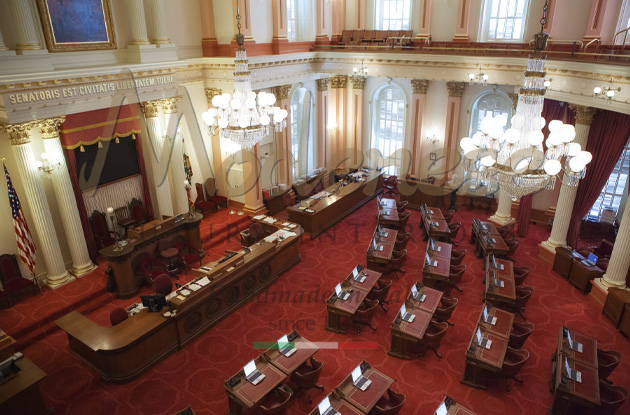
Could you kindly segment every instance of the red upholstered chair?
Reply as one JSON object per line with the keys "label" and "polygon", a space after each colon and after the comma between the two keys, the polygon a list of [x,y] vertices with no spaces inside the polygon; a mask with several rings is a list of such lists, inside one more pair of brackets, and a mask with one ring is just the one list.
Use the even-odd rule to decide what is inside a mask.
{"label": "red upholstered chair", "polygon": [[373,300],[377,300],[379,304],[383,309],[386,313],[388,311],[384,304],[389,304],[389,301],[387,300],[390,289],[392,284],[392,280],[384,279],[379,279],[376,286],[374,286],[368,294],[368,298]]}
{"label": "red upholstered chair", "polygon": [[185,240],[183,238],[179,238],[174,241],[174,246],[178,251],[178,257],[184,268],[189,269],[192,264],[198,262],[200,268],[202,265],[202,259],[204,255],[204,251],[197,249]]}
{"label": "red upholstered chair", "polygon": [[397,180],[396,176],[390,176],[384,180],[383,183],[384,195],[389,194],[390,194],[394,195],[398,193],[397,186]]}
{"label": "red upholstered chair", "polygon": [[622,357],[621,353],[614,351],[606,351],[597,349],[598,369],[599,378],[607,382],[612,383],[607,379],[615,368],[618,366]]}
{"label": "red upholstered chair", "polygon": [[152,284],[157,276],[161,275],[168,272],[167,264],[160,259],[152,256],[146,256],[140,261],[140,266],[141,270],[147,281]]}
{"label": "red upholstered chair", "polygon": [[446,210],[448,211],[443,211],[443,216],[445,221],[450,224],[451,221],[455,213],[455,210]]}
{"label": "red upholstered chair", "polygon": [[397,210],[399,213],[403,213],[405,211],[406,207],[409,203],[408,201],[400,201],[402,202],[397,202],[396,205]]}
{"label": "red upholstered chair", "polygon": [[282,198],[284,206],[287,207],[295,205],[295,201],[293,195],[290,191],[287,191],[283,196]]}
{"label": "red upholstered chair", "polygon": [[450,243],[456,246],[459,244],[454,241],[458,234],[461,227],[461,222],[457,222],[457,223],[447,225],[450,231],[450,234],[448,238],[440,238],[442,241]]}
{"label": "red upholstered chair", "polygon": [[374,407],[370,412],[370,415],[394,415],[398,414],[401,410],[406,400],[406,395],[397,393],[391,389],[387,389],[387,397],[384,396],[379,399]]}
{"label": "red upholstered chair", "polygon": [[5,297],[7,298],[9,303],[13,305],[13,299],[12,295],[31,286],[35,295],[36,291],[36,286],[34,281],[23,278],[20,271],[17,261],[16,256],[12,254],[4,254],[0,256],[0,281],[2,285],[2,289],[0,291],[0,298]]}
{"label": "red upholstered chair", "polygon": [[378,300],[374,300],[366,299],[361,304],[355,313],[352,322],[360,327],[357,329],[357,335],[360,335],[362,330],[364,326],[368,326],[370,328],[374,331],[376,331],[376,329],[371,323],[373,317],[375,313],[376,309],[379,304]]}
{"label": "red upholstered chair", "polygon": [[294,394],[301,390],[306,389],[308,393],[308,403],[312,404],[311,389],[316,388],[314,389],[324,390],[324,386],[316,384],[319,380],[323,366],[323,363],[316,360],[315,358],[311,357],[310,360],[310,364],[305,362],[294,372],[290,376],[291,381],[297,385],[298,389],[294,390]]}
{"label": "red upholstered chair", "polygon": [[286,414],[294,392],[286,385],[282,384],[266,395],[259,406],[258,413],[262,415],[281,415]]}
{"label": "red upholstered chair", "polygon": [[167,268],[169,275],[179,280],[175,273],[179,271],[179,267],[177,263],[177,259],[179,255],[178,249],[174,247],[170,241],[166,239],[163,239],[158,242],[158,251],[161,257],[165,258],[167,261]]}
{"label": "red upholstered chair", "polygon": [[607,271],[607,268],[609,264],[610,259],[608,258],[599,258],[596,263],[596,266],[603,270],[603,271]]}
{"label": "red upholstered chair", "polygon": [[167,295],[171,293],[172,289],[172,284],[170,278],[167,274],[161,274],[154,279],[153,286],[153,291],[157,294]]}
{"label": "red upholstered chair", "polygon": [[194,203],[194,207],[205,216],[205,214],[215,209],[216,207],[216,203],[206,200],[205,199],[202,185],[196,182],[195,187],[197,194],[196,199]]}
{"label": "red upholstered chair", "polygon": [[115,326],[120,323],[124,321],[128,318],[128,315],[125,309],[121,307],[115,307],[110,313],[110,321],[112,326]]}
{"label": "red upholstered chair", "polygon": [[429,325],[422,339],[418,344],[420,356],[424,356],[429,349],[433,351],[440,360],[442,359],[442,355],[438,351],[441,341],[445,334],[448,327],[448,322],[439,322],[432,320]]}
{"label": "red upholstered chair", "polygon": [[621,386],[617,386],[609,385],[603,382],[600,382],[600,407],[596,414],[601,415],[611,415],[624,404],[628,397],[629,391],[625,388]]}
{"label": "red upholstered chair", "polygon": [[399,219],[398,223],[395,227],[401,230],[404,230],[407,224],[411,214],[410,210],[405,212],[399,215]]}
{"label": "red upholstered chair", "polygon": [[466,249],[462,249],[460,250],[452,250],[451,253],[451,260],[450,264],[453,265],[461,265],[466,254],[467,254],[467,250]]}
{"label": "red upholstered chair", "polygon": [[460,292],[464,291],[456,284],[459,284],[464,273],[466,269],[466,265],[451,265],[450,270],[448,282],[448,286],[455,289]]}
{"label": "red upholstered chair", "polygon": [[398,273],[406,273],[406,271],[402,270],[402,266],[406,258],[408,250],[404,249],[400,251],[392,251],[392,258],[385,266],[383,270],[383,275],[388,275],[386,274],[394,273],[397,280],[398,278]]}
{"label": "red upholstered chair", "polygon": [[119,227],[123,228],[124,232],[121,238],[126,238],[127,232],[128,229],[137,226],[136,221],[131,217],[128,206],[123,206],[114,209],[114,213],[116,217],[117,223]]}
{"label": "red upholstered chair", "polygon": [[505,240],[511,239],[511,228],[510,230],[509,226],[501,226],[503,227],[498,227],[497,230],[501,237]]}
{"label": "red upholstered chair", "polygon": [[106,220],[105,216],[102,212],[95,210],[90,217],[89,220],[91,224],[96,244],[100,250],[115,243],[115,238],[113,237],[113,233],[109,231]]}
{"label": "red upholstered chair", "polygon": [[533,287],[516,287],[515,291],[516,293],[516,297],[514,305],[514,309],[525,321],[526,319],[523,313],[526,304],[530,298],[533,293]]}
{"label": "red upholstered chair", "polygon": [[505,378],[507,391],[510,394],[510,386],[509,379],[514,379],[520,384],[522,384],[522,380],[516,376],[518,373],[529,358],[529,352],[522,349],[515,349],[511,347],[508,347],[500,374]]}
{"label": "red upholstered chair", "polygon": [[267,234],[260,223],[255,222],[251,224],[249,228],[250,236],[252,243],[255,243],[259,241],[264,238]]}
{"label": "red upholstered chair", "polygon": [[435,313],[433,317],[436,321],[441,322],[445,322],[450,325],[454,325],[454,323],[448,321],[452,315],[453,312],[458,303],[458,298],[451,298],[443,296],[440,303],[436,309]]}
{"label": "red upholstered chair", "polygon": [[512,330],[509,341],[509,346],[516,349],[521,349],[528,337],[530,336],[534,329],[534,325],[530,323],[519,323],[515,321],[513,323]]}
{"label": "red upholstered chair", "polygon": [[411,237],[411,233],[407,232],[403,233],[398,233],[397,238],[395,242],[394,249],[397,250],[401,250],[406,248],[407,244]]}
{"label": "red upholstered chair", "polygon": [[227,197],[221,196],[217,194],[217,191],[214,178],[208,178],[204,184],[205,187],[207,200],[214,203],[218,208],[222,205],[227,206],[227,201],[228,201]]}
{"label": "red upholstered chair", "polygon": [[521,267],[514,266],[514,275],[515,285],[519,287],[522,286],[523,283],[530,272],[530,268],[525,266]]}
{"label": "red upholstered chair", "polygon": [[516,237],[513,238],[513,239],[505,241],[505,242],[509,249],[507,254],[505,255],[497,255],[498,257],[512,261],[514,261],[513,256],[515,253],[520,243],[520,238]]}

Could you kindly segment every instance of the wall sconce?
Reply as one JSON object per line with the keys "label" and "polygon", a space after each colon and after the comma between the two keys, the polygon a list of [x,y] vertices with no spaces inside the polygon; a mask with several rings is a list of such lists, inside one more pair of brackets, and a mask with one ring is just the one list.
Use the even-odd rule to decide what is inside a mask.
{"label": "wall sconce", "polygon": [[474,83],[487,83],[489,77],[488,75],[483,73],[479,67],[479,72],[478,74],[470,73],[468,75],[469,81],[470,86]]}
{"label": "wall sconce", "polygon": [[39,161],[39,160],[35,162],[35,166],[42,172],[49,175],[59,166],[63,163],[59,160],[51,160],[47,153],[41,153],[41,157],[43,161]]}
{"label": "wall sconce", "polygon": [[113,252],[118,252],[122,251],[123,247],[119,240],[119,236],[118,233],[115,228],[116,226],[116,222],[114,222],[114,211],[113,207],[108,207],[106,210],[111,222],[114,229],[114,231],[115,243],[112,249]]}
{"label": "wall sconce", "polygon": [[435,149],[436,143],[440,142],[439,141],[439,139],[434,133],[432,136],[428,136],[427,139],[432,145],[432,149],[430,155],[430,160],[436,160],[436,156]]}
{"label": "wall sconce", "polygon": [[363,64],[363,60],[362,59],[361,66],[362,67],[356,68],[358,67],[353,68],[353,73],[357,75],[362,75],[367,76],[368,74],[368,68]]}
{"label": "wall sconce", "polygon": [[604,87],[595,87],[593,91],[593,97],[601,98],[608,101],[608,103],[611,103],[613,98],[615,94],[615,92],[619,92],[621,91],[621,87],[619,87],[615,89],[611,87],[610,83],[612,83],[612,77],[611,80],[608,86]]}
{"label": "wall sconce", "polygon": [[552,79],[553,78],[549,78],[549,79],[544,81],[543,85],[546,91],[549,87],[550,87]]}

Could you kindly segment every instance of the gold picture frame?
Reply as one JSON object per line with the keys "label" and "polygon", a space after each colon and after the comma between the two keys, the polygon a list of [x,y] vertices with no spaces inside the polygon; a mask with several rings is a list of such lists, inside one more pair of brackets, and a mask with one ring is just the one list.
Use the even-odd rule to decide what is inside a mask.
{"label": "gold picture frame", "polygon": [[38,6],[47,47],[50,52],[62,52],[116,49],[117,47],[111,9],[110,0],[37,0]]}

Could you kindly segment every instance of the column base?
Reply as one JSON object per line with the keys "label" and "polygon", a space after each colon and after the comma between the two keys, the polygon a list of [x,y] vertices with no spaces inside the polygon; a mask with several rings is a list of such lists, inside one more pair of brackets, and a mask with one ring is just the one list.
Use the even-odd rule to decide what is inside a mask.
{"label": "column base", "polygon": [[555,258],[556,250],[556,246],[552,244],[551,245],[548,240],[539,244],[538,257],[548,263],[553,264]]}
{"label": "column base", "polygon": [[98,267],[93,263],[91,261],[88,265],[77,267],[73,267],[69,269],[70,275],[71,273],[74,277],[79,278],[86,275],[90,273]]}
{"label": "column base", "polygon": [[167,44],[157,45],[152,44],[148,45],[127,45],[128,57],[128,61],[131,63],[148,63],[170,61],[174,61],[178,60],[176,46],[172,44]]}
{"label": "column base", "polygon": [[35,50],[27,50],[19,51],[9,50],[0,52],[0,75],[22,73],[45,72],[54,71],[51,61],[50,53],[46,50],[39,49]]}
{"label": "column base", "polygon": [[206,57],[213,57],[218,55],[218,43],[216,39],[214,38],[210,38],[206,39],[202,39],[202,44],[203,56]]}
{"label": "column base", "polygon": [[53,290],[61,287],[71,282],[76,280],[76,278],[67,272],[66,271],[65,275],[60,276],[53,279],[47,277],[45,282],[48,287]]}
{"label": "column base", "polygon": [[328,36],[329,35],[318,35],[316,36],[315,45],[328,45],[330,44],[330,40]]}
{"label": "column base", "polygon": [[493,222],[502,226],[509,225],[516,223],[515,219],[511,217],[506,217],[495,214],[488,218],[489,221]]}
{"label": "column base", "polygon": [[591,290],[588,295],[590,301],[594,304],[601,310],[603,310],[606,300],[608,293],[608,288],[602,282],[602,278],[597,278],[593,280]]}
{"label": "column base", "polygon": [[262,214],[268,214],[268,209],[264,206],[266,205],[261,205],[257,207],[255,207],[244,205],[242,209],[246,214],[253,217]]}
{"label": "column base", "polygon": [[470,43],[470,39],[468,35],[455,35],[453,39],[452,40],[453,43]]}

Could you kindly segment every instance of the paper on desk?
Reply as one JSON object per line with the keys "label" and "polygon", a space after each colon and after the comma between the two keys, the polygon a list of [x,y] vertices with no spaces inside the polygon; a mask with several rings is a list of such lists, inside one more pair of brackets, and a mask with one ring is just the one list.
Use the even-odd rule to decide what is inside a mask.
{"label": "paper on desk", "polygon": [[175,291],[170,293],[164,298],[168,301],[169,301],[174,297],[178,295],[179,294]]}
{"label": "paper on desk", "polygon": [[294,232],[287,230],[278,230],[273,234],[268,237],[273,237],[272,240],[277,238],[279,237],[283,239],[286,239],[293,236],[297,236],[298,235]]}
{"label": "paper on desk", "polygon": [[276,238],[275,233],[273,234],[268,236],[264,238],[264,241],[267,242],[272,243]]}
{"label": "paper on desk", "polygon": [[277,220],[272,217],[268,217],[263,220],[263,221],[268,223],[272,224],[276,222],[276,221]]}
{"label": "paper on desk", "polygon": [[310,198],[314,199],[318,199],[329,196],[330,194],[330,193],[326,191],[322,191],[314,195],[310,196]]}
{"label": "paper on desk", "polygon": [[191,294],[191,291],[187,289],[181,289],[180,292],[180,294],[184,296],[189,296],[187,295]]}
{"label": "paper on desk", "polygon": [[288,227],[292,226],[291,225],[291,223],[289,222],[285,222],[281,225]]}
{"label": "paper on desk", "polygon": [[256,215],[258,216],[254,216],[253,219],[256,220],[261,220],[265,218],[267,216],[263,215]]}
{"label": "paper on desk", "polygon": [[200,289],[202,287],[196,284],[198,283],[191,283],[187,285],[187,289],[188,288],[193,291],[196,291]]}
{"label": "paper on desk", "polygon": [[208,277],[204,277],[197,281],[197,282],[200,286],[204,286],[210,283],[210,281]]}

